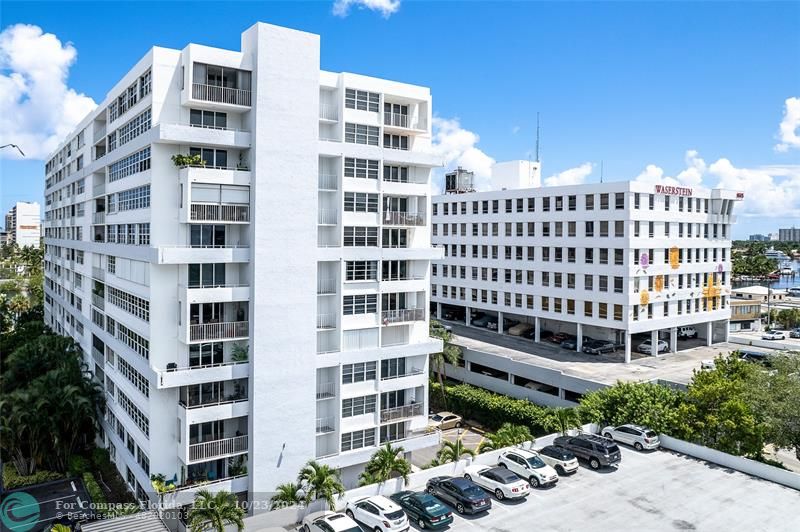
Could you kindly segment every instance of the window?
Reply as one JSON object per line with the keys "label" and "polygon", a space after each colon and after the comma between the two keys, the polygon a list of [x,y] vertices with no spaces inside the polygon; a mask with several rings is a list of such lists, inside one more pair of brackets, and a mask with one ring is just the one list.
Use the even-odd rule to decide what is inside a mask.
{"label": "window", "polygon": [[625,236],[625,232],[624,228],[625,226],[625,222],[623,221],[616,221],[614,222],[615,226],[615,237],[616,237],[620,238]]}
{"label": "window", "polygon": [[409,148],[409,137],[405,135],[388,134],[384,134],[383,139],[383,147],[391,149],[408,150]]}
{"label": "window", "polygon": [[363,294],[361,295],[351,295],[343,296],[343,315],[356,315],[373,313],[377,312],[377,294]]}
{"label": "window", "polygon": [[614,279],[614,292],[617,293],[623,293],[623,277],[619,276],[615,276]]}
{"label": "window", "polygon": [[117,396],[118,403],[122,408],[149,439],[149,420],[122,391],[118,390],[118,398]]}
{"label": "window", "polygon": [[598,317],[601,319],[607,319],[608,315],[607,310],[607,303],[602,302],[598,303],[598,310],[599,308]]}
{"label": "window", "polygon": [[600,209],[603,210],[607,210],[609,207],[609,194],[607,193],[604,193],[600,194]]}
{"label": "window", "polygon": [[620,210],[624,209],[625,207],[625,194],[623,193],[615,193],[615,209]]}
{"label": "window", "polygon": [[342,434],[341,441],[341,451],[343,452],[367,447],[371,447],[375,445],[375,429],[366,429]]}
{"label": "window", "polygon": [[386,165],[383,168],[383,180],[390,182],[398,182],[407,183],[409,180],[409,167],[390,166]]}
{"label": "window", "polygon": [[111,203],[116,203],[119,211],[134,210],[134,209],[149,208],[150,206],[150,184],[131,189],[125,190],[110,196],[116,196],[116,198],[110,200]]}
{"label": "window", "polygon": [[373,281],[377,280],[377,261],[348,261],[346,264],[346,281]]}
{"label": "window", "polygon": [[131,175],[148,170],[151,168],[151,150],[149,146],[141,150],[123,158],[109,165],[108,170],[108,181],[113,182]]}
{"label": "window", "polygon": [[217,129],[225,129],[227,126],[227,114],[228,113],[196,109],[190,109],[190,125],[198,127]]}
{"label": "window", "polygon": [[379,142],[379,128],[375,126],[369,126],[361,124],[347,123],[345,125],[345,143],[352,143],[378,146]]}
{"label": "window", "polygon": [[584,277],[584,290],[591,291],[593,290],[593,275],[589,274],[585,274]]}
{"label": "window", "polygon": [[587,194],[585,197],[585,210],[589,211],[594,210],[594,195],[592,194]]}
{"label": "window", "polygon": [[344,229],[344,246],[349,247],[377,247],[378,243],[378,227],[358,227],[346,226]]}
{"label": "window", "polygon": [[109,151],[123,145],[150,129],[151,125],[151,111],[149,108],[141,113],[121,127],[117,129],[112,143],[111,135],[109,135]]}
{"label": "window", "polygon": [[594,222],[592,221],[586,221],[585,224],[585,237],[594,237]]}
{"label": "window", "polygon": [[342,411],[341,415],[343,418],[373,413],[376,411],[376,395],[372,395],[345,399],[342,400]]}
{"label": "window", "polygon": [[347,212],[363,212],[378,213],[378,195],[376,194],[349,192],[345,192],[344,199],[344,210]]}
{"label": "window", "polygon": [[375,380],[377,375],[377,363],[373,361],[369,362],[366,362],[350,364],[344,364],[342,367],[342,383],[347,384]]}
{"label": "window", "polygon": [[576,211],[577,196],[573,195],[569,195],[571,196],[568,196],[568,210],[571,211]]}
{"label": "window", "polygon": [[128,293],[111,286],[107,286],[107,298],[110,303],[135,316],[140,319],[149,322],[149,301],[134,295]]}
{"label": "window", "polygon": [[122,357],[116,357],[116,364],[118,371],[136,387],[145,397],[149,397],[149,382],[147,378],[139,372]]}
{"label": "window", "polygon": [[364,91],[350,88],[346,88],[345,93],[345,108],[375,112],[379,112],[380,94],[372,92]]}

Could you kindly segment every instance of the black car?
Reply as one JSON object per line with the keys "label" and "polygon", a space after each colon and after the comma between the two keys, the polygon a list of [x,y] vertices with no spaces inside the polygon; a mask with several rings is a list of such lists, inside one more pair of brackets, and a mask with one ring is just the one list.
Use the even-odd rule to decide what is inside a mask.
{"label": "black car", "polygon": [[576,436],[560,436],[555,438],[553,444],[573,453],[577,458],[587,460],[591,468],[596,470],[600,468],[619,464],[621,461],[621,453],[618,447],[614,441],[603,437],[591,434],[580,434]]}
{"label": "black car", "polygon": [[584,353],[593,354],[599,354],[608,353],[616,351],[616,347],[614,343],[608,341],[600,340],[593,340],[587,343],[585,341],[582,349]]}
{"label": "black car", "polygon": [[441,476],[430,478],[426,487],[428,493],[435,496],[454,507],[458,513],[476,514],[488,510],[491,506],[491,499],[486,494],[482,488],[467,479],[455,477]]}
{"label": "black car", "polygon": [[465,313],[464,310],[454,309],[449,309],[444,312],[444,319],[448,320],[452,320],[463,321],[465,317]]}
{"label": "black car", "polygon": [[770,354],[762,352],[750,351],[739,351],[739,358],[744,361],[753,363],[760,364],[766,367],[771,367]]}
{"label": "black car", "polygon": [[529,339],[535,339],[535,328],[532,327],[532,328],[522,334],[523,337]]}
{"label": "black car", "polygon": [[390,496],[393,501],[402,507],[408,517],[409,521],[414,521],[422,529],[428,528],[435,529],[444,527],[453,522],[453,516],[446,506],[434,496],[424,492],[402,491]]}

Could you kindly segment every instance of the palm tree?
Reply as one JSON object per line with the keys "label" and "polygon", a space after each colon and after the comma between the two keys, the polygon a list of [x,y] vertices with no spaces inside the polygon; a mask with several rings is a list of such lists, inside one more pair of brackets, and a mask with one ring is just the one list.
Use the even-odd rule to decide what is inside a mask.
{"label": "palm tree", "polygon": [[431,319],[429,329],[429,335],[434,338],[437,338],[443,341],[443,351],[436,353],[431,353],[430,358],[430,372],[436,374],[438,379],[442,394],[443,405],[445,409],[447,408],[444,382],[446,379],[446,364],[457,365],[462,353],[461,347],[452,344],[452,333],[437,321]]}
{"label": "palm tree", "polygon": [[50,532],[71,532],[71,528],[69,526],[61,524],[55,524],[50,530]]}
{"label": "palm tree", "polygon": [[302,490],[303,491],[301,484],[289,482],[276,486],[276,493],[270,500],[271,506],[270,510],[297,505],[303,500]]}
{"label": "palm tree", "polygon": [[472,457],[476,454],[474,450],[465,447],[460,439],[453,441],[445,441],[436,456],[440,465],[451,462],[456,462],[461,459],[462,456],[467,455]]}
{"label": "palm tree", "polygon": [[409,481],[409,476],[411,469],[410,463],[401,455],[405,450],[401,447],[392,447],[389,441],[384,446],[374,453],[365,467],[365,473],[368,473],[369,478],[373,478],[382,483],[395,476],[402,477],[406,486]]}
{"label": "palm tree", "polygon": [[374,484],[378,484],[382,483],[382,479],[381,481],[376,474],[365,470],[359,476],[359,486],[366,486]]}
{"label": "palm tree", "polygon": [[562,435],[566,435],[572,429],[581,429],[580,420],[577,410],[573,408],[556,407],[550,411],[550,415],[543,420],[545,428],[557,431]]}
{"label": "palm tree", "polygon": [[189,512],[188,521],[191,532],[203,532],[207,531],[224,532],[226,525],[235,525],[240,532],[245,530],[243,519],[245,515],[245,510],[239,506],[235,495],[224,490],[214,494],[204,488],[198,492],[195,498],[193,506]]}
{"label": "palm tree", "polygon": [[520,444],[527,441],[532,441],[533,437],[528,427],[521,425],[514,425],[510,423],[505,423],[494,433],[487,433],[478,448],[478,452],[482,453]]}
{"label": "palm tree", "polygon": [[327,465],[320,464],[314,460],[310,460],[298,475],[298,483],[302,485],[305,491],[305,495],[306,503],[321,499],[325,500],[328,506],[331,511],[335,510],[335,496],[342,497],[345,493],[345,489],[341,481],[340,472]]}

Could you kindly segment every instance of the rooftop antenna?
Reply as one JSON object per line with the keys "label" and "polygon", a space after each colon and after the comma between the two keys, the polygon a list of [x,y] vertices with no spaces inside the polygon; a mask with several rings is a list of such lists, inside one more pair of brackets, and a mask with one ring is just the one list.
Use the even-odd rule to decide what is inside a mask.
{"label": "rooftop antenna", "polygon": [[604,163],[602,159],[601,161],[600,177],[600,181],[601,185],[603,183],[604,173]]}
{"label": "rooftop antenna", "polygon": [[540,161],[540,115],[537,111],[537,117],[536,140],[536,162],[539,163]]}

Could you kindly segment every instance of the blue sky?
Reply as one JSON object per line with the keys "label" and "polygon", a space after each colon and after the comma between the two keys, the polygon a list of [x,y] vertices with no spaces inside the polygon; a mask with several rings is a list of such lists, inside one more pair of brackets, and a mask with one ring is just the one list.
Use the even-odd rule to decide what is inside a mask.
{"label": "blue sky", "polygon": [[[787,98],[800,98],[800,2],[763,3],[657,3],[433,2],[369,0],[393,13],[351,5],[347,16],[335,15],[331,1],[276,3],[254,2],[134,2],[81,3],[2,2],[0,30],[7,34],[15,24],[35,25],[77,51],[77,57],[59,64],[67,89],[101,102],[112,85],[153,45],[180,48],[192,42],[238,50],[241,31],[258,20],[318,33],[322,36],[321,68],[391,78],[431,87],[438,124],[436,139],[449,165],[465,163],[484,171],[492,161],[527,157],[534,145],[536,113],[541,112],[543,176],[553,183],[598,181],[601,160],[606,180],[635,179],[745,188],[747,196],[735,237],[800,223],[800,143],[792,126],[800,119],[800,101],[788,112]],[[43,161],[1,159],[0,208],[22,199],[42,199]],[[0,84],[0,141],[13,143],[21,125],[8,124],[9,117],[25,116],[3,97],[4,85]],[[0,83],[19,69],[9,57],[14,49],[7,47],[0,52]],[[64,123],[38,118],[42,144]],[[785,114],[788,137],[779,138],[779,128]]]}

